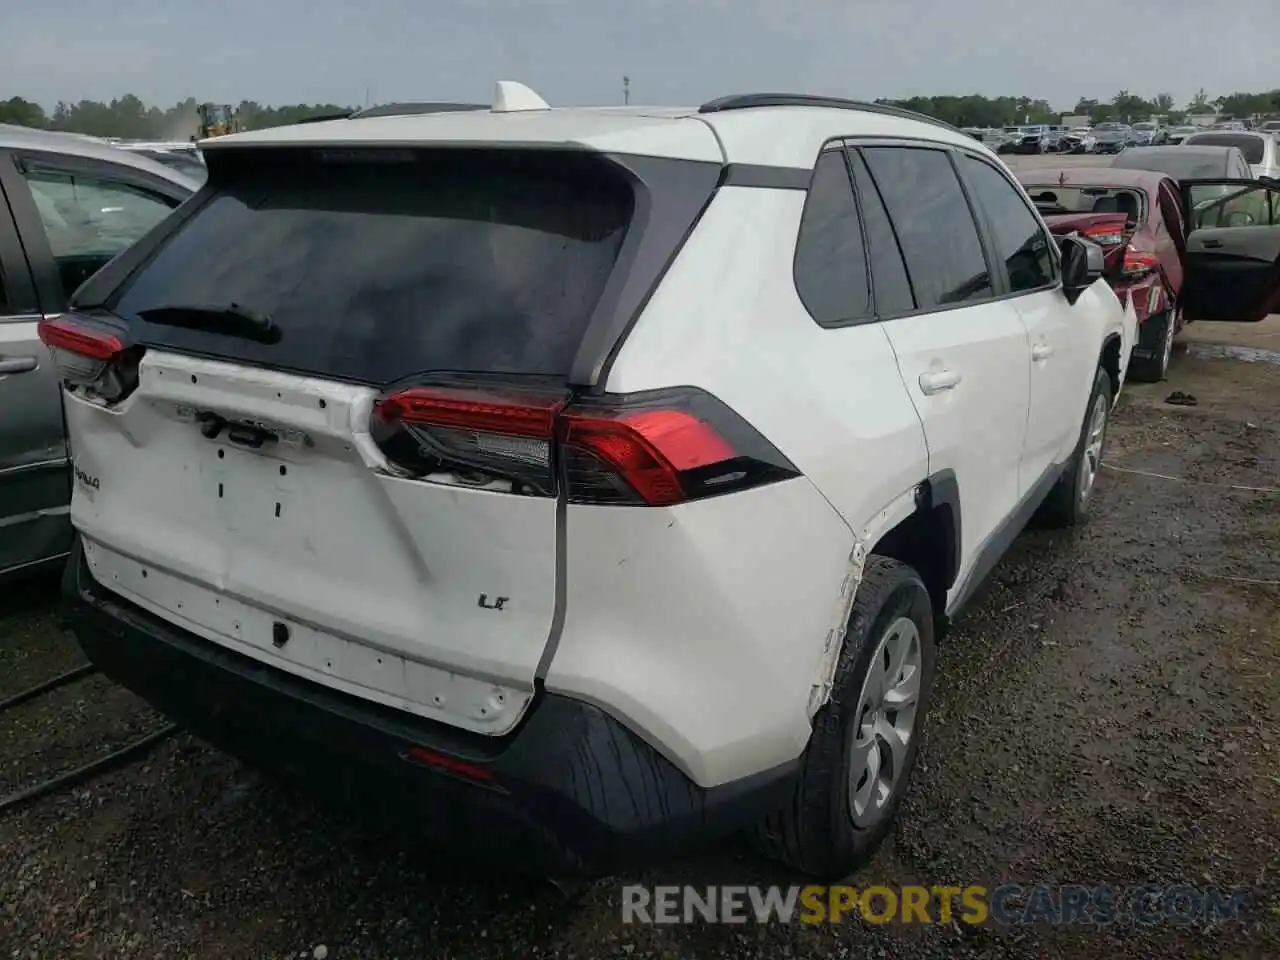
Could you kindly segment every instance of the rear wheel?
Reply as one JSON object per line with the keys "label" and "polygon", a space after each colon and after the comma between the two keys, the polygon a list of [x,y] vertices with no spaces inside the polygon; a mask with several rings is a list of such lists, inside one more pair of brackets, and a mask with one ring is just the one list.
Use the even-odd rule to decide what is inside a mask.
{"label": "rear wheel", "polygon": [[1139,330],[1139,348],[1148,352],[1148,356],[1132,356],[1128,375],[1136,382],[1160,382],[1166,378],[1172,355],[1173,343],[1177,328],[1177,317],[1173,307],[1149,318]]}
{"label": "rear wheel", "polygon": [[1044,525],[1052,527],[1069,527],[1079,524],[1087,518],[1101,464],[1113,394],[1113,385],[1107,371],[1099,366],[1095,374],[1095,379],[1076,449],[1062,476],[1046,498],[1038,513],[1038,518]]}
{"label": "rear wheel", "polygon": [[887,835],[910,778],[926,712],[934,669],[934,619],[928,590],[915,570],[895,560],[873,555],[867,562],[850,617],[834,677],[830,701],[816,714],[811,739],[802,760],[800,780],[793,801],[758,827],[754,837],[761,851],[803,873],[828,882],[842,878],[867,862]]}

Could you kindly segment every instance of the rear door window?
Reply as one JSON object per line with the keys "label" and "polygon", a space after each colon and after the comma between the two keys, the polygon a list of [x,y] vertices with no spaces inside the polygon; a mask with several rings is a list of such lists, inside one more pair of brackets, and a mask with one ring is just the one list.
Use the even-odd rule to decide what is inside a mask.
{"label": "rear door window", "polygon": [[897,233],[919,309],[926,310],[985,299],[994,293],[977,227],[948,155],[941,150],[910,147],[867,147],[861,148]]}
{"label": "rear door window", "polygon": [[911,312],[916,307],[900,246],[878,190],[860,153],[855,150],[849,153],[867,240],[876,313],[882,317]]}
{"label": "rear door window", "polygon": [[[338,379],[379,384],[430,371],[565,375],[618,256],[632,214],[633,196],[627,181],[596,159],[562,152],[439,150],[382,154],[308,151],[250,158],[226,170],[221,187],[109,301],[107,307],[130,321],[146,343]],[[147,323],[140,314],[161,307],[232,305],[269,318],[280,334],[272,345],[204,330]]]}
{"label": "rear door window", "polygon": [[1040,222],[1032,213],[1016,188],[992,166],[969,155],[964,155],[960,161],[966,180],[977,203],[985,213],[990,224],[998,256],[1005,262],[1011,293],[1023,293],[1052,286],[1056,281],[1054,246]]}
{"label": "rear door window", "polygon": [[64,293],[69,296],[91,275],[147,233],[178,205],[175,200],[125,182],[114,181],[106,175],[98,176],[63,170],[42,163],[27,167],[25,176],[57,267]]}

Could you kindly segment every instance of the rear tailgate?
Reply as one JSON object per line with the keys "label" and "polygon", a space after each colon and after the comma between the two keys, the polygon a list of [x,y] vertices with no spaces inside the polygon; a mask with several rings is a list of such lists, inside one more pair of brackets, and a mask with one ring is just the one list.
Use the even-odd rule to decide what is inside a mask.
{"label": "rear tailgate", "polygon": [[[71,511],[97,581],[194,632],[275,665],[382,703],[492,734],[511,729],[526,706],[556,616],[557,502],[554,491],[534,490],[479,471],[449,468],[409,470],[391,461],[370,432],[376,400],[398,386],[465,371],[565,395],[569,366],[628,229],[634,201],[627,183],[587,158],[483,157],[456,152],[425,165],[418,159],[258,161],[228,182],[102,306],[145,348],[134,393],[114,405],[72,392],[67,408],[78,479]],[[207,307],[232,305],[270,320],[273,338],[220,322]]]}

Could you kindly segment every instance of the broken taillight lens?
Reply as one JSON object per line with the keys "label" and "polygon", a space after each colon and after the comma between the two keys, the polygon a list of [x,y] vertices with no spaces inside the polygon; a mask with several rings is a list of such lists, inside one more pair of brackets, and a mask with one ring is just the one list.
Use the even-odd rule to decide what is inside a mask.
{"label": "broken taillight lens", "polygon": [[69,390],[82,392],[110,403],[117,402],[133,391],[138,381],[138,365],[143,348],[134,346],[123,323],[72,313],[47,317],[38,322],[38,334],[42,342],[49,348],[58,377]]}
{"label": "broken taillight lens", "polygon": [[1086,238],[1103,247],[1118,246],[1124,241],[1124,229],[1122,225],[1104,224],[1087,228],[1083,232]]}
{"label": "broken taillight lens", "polygon": [[1146,277],[1157,269],[1159,265],[1158,258],[1152,254],[1140,252],[1129,246],[1125,251],[1122,266],[1122,277],[1127,281],[1131,282]]}
{"label": "broken taillight lens", "polygon": [[519,389],[419,386],[394,392],[376,403],[370,433],[390,460],[418,478],[530,495],[555,496],[562,492],[571,503],[664,506],[738,490],[798,475],[795,467],[744,420],[715,398],[699,390],[681,389],[626,396],[571,399],[567,391],[531,392]]}

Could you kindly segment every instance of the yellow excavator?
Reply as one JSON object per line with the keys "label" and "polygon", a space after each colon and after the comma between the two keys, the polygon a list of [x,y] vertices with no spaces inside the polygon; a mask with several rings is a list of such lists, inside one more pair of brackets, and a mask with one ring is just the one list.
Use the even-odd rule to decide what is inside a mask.
{"label": "yellow excavator", "polygon": [[199,118],[199,128],[198,139],[205,139],[239,132],[239,124],[236,112],[232,106],[209,103],[204,103],[197,107]]}

